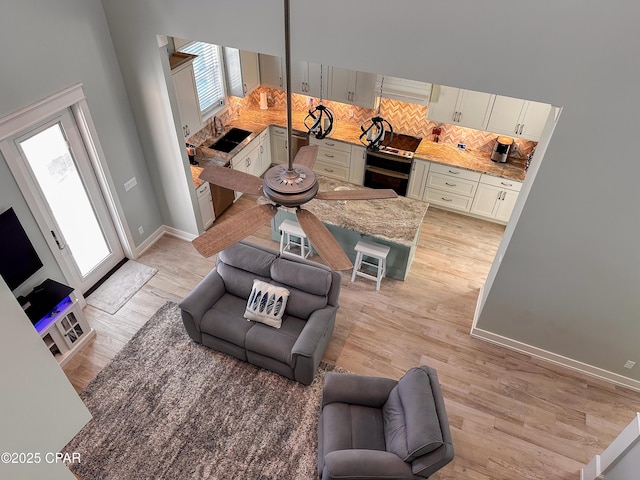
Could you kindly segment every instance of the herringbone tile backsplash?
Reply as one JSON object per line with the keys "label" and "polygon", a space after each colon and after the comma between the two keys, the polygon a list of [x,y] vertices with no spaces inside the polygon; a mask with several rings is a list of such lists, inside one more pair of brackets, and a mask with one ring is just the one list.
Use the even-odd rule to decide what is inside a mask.
{"label": "herringbone tile backsplash", "polygon": [[[432,129],[439,126],[442,130],[439,138],[440,142],[449,144],[466,143],[468,148],[479,151],[488,152],[492,151],[497,135],[494,133],[446,124],[442,124],[427,120],[427,106],[418,105],[389,99],[383,99],[380,108],[381,116],[390,122],[395,132],[406,134],[428,139],[433,139]],[[244,99],[231,97],[231,117],[247,108],[254,109],[259,108],[260,92],[265,91],[267,95],[269,108],[286,109],[286,95],[284,91],[260,86]],[[331,101],[323,100],[323,104],[332,111],[336,120],[360,125],[377,114],[377,110],[369,109]],[[292,98],[292,110],[297,111],[305,111],[310,108],[309,101],[313,101],[313,106],[317,105],[319,99],[293,93]],[[532,151],[538,142],[515,139],[519,151],[512,153],[516,157],[524,157]],[[353,118],[348,114],[353,110]]]}

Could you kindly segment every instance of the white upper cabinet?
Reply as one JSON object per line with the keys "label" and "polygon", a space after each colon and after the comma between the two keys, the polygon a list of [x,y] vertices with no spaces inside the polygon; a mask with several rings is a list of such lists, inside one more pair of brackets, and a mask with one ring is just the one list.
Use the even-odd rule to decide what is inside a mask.
{"label": "white upper cabinet", "polygon": [[493,132],[531,140],[538,141],[542,133],[552,105],[542,103],[502,96],[496,96],[489,120],[487,130]]}
{"label": "white upper cabinet", "polygon": [[[291,82],[292,92],[320,98],[321,65],[303,61],[292,63]],[[327,77],[327,70],[325,67],[323,70],[323,97],[326,97],[328,80]]]}
{"label": "white upper cabinet", "polygon": [[378,75],[375,90],[376,95],[379,95],[381,84],[383,88],[382,97],[425,106],[428,105],[432,84],[423,82],[387,76]]}
{"label": "white upper cabinet", "polygon": [[373,74],[336,67],[328,67],[329,73],[329,87],[327,97],[328,99],[343,103],[351,104],[367,108],[374,108],[375,104],[375,90],[377,75]]}
{"label": "white upper cabinet", "polygon": [[201,116],[192,61],[187,61],[172,70],[172,75],[174,87],[178,103],[178,107],[184,139],[198,132],[201,127]]}
{"label": "white upper cabinet", "polygon": [[486,130],[490,109],[494,95],[486,93],[433,84],[427,116],[430,121],[446,123],[457,125],[480,130]]}
{"label": "white upper cabinet", "polygon": [[259,54],[260,84],[266,87],[280,89],[284,89],[284,66],[281,57],[262,54]]}
{"label": "white upper cabinet", "polygon": [[224,53],[226,71],[227,83],[230,95],[238,97],[244,97],[253,91],[260,83],[258,53],[239,50],[234,48],[224,47]]}

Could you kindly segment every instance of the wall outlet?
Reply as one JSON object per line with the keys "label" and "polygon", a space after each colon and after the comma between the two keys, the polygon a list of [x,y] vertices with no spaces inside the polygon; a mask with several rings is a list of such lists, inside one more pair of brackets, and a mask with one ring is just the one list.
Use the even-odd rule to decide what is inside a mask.
{"label": "wall outlet", "polygon": [[137,185],[137,181],[135,177],[132,177],[131,179],[124,183],[125,192],[130,190],[135,186]]}
{"label": "wall outlet", "polygon": [[139,226],[138,230],[140,235],[143,235],[144,233],[144,231],[143,226]]}
{"label": "wall outlet", "polygon": [[354,117],[354,111],[353,109],[349,109],[349,117]]}
{"label": "wall outlet", "polygon": [[635,366],[636,362],[629,360],[627,360],[624,365],[624,368],[631,369]]}

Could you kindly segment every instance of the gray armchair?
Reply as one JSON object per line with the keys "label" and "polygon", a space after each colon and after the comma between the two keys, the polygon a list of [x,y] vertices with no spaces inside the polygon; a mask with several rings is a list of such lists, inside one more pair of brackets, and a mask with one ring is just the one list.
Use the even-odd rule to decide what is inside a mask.
{"label": "gray armchair", "polygon": [[433,368],[423,366],[409,370],[398,382],[391,379],[340,374],[329,372],[325,377],[322,398],[322,407],[318,428],[318,475],[323,480],[346,479],[412,479],[427,478],[452,460],[454,455],[448,420],[436,372]]}

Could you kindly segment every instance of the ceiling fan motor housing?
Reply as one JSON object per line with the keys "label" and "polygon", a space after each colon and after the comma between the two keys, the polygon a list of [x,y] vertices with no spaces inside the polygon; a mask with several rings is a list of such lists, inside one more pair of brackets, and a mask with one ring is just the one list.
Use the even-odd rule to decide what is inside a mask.
{"label": "ceiling fan motor housing", "polygon": [[317,180],[313,171],[308,167],[294,163],[291,170],[285,165],[277,165],[268,170],[264,175],[263,192],[267,198],[278,205],[289,207],[296,207],[304,204],[313,199],[317,194],[319,187]]}

